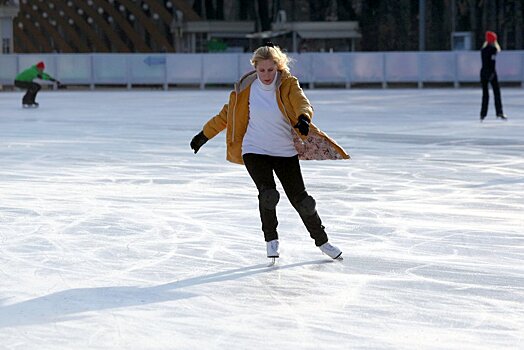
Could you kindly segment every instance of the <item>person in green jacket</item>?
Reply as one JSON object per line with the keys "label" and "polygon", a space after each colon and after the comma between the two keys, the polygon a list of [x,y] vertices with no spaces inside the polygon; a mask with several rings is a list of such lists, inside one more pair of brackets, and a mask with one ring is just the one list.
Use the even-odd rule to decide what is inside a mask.
{"label": "person in green jacket", "polygon": [[41,89],[41,85],[32,81],[37,78],[40,79],[55,82],[60,86],[60,82],[52,77],[48,74],[44,72],[45,66],[44,62],[41,61],[34,65],[28,68],[16,75],[14,83],[16,87],[27,90],[22,100],[23,107],[38,107],[38,103],[35,101],[37,93]]}

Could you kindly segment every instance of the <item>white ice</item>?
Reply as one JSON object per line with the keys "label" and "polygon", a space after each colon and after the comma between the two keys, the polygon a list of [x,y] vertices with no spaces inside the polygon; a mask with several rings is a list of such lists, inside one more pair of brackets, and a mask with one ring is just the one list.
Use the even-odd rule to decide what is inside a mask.
{"label": "white ice", "polygon": [[301,163],[308,191],[314,196],[331,241],[343,250],[344,261],[332,261],[318,250],[284,195],[278,207],[281,256],[277,266],[268,269],[259,216],[256,190],[244,167],[226,162],[224,133],[208,142],[196,156],[189,148],[190,138],[227,102],[228,90],[114,91],[42,91],[38,97],[40,109],[21,109],[21,92],[0,92],[0,349],[138,349],[524,349],[524,89],[503,87],[502,98],[509,121],[495,120],[492,100],[488,119],[479,123],[480,89],[444,89],[305,90],[316,111],[314,122],[351,153],[351,161],[307,161]]}

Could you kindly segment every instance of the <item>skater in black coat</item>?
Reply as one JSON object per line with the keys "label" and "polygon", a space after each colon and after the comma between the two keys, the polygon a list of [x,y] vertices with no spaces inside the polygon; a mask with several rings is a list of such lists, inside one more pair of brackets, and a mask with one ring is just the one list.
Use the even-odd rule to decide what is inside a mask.
{"label": "skater in black coat", "polygon": [[496,117],[504,120],[508,119],[503,112],[500,89],[495,65],[496,65],[496,55],[501,50],[497,40],[497,36],[495,32],[487,31],[485,36],[486,40],[481,49],[482,67],[480,72],[480,76],[482,87],[482,105],[480,115],[480,121],[483,121],[487,114],[489,98],[489,93],[488,84],[491,84],[493,91],[495,101]]}

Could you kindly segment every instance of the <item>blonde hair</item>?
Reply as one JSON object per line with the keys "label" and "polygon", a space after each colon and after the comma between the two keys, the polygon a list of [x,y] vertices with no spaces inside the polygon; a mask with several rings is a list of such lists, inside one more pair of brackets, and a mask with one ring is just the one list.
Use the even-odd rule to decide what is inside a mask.
{"label": "blonde hair", "polygon": [[290,73],[289,65],[293,60],[277,46],[272,47],[268,46],[262,46],[255,50],[252,57],[250,61],[252,65],[256,68],[258,62],[265,60],[270,59],[275,63],[279,71],[284,71]]}

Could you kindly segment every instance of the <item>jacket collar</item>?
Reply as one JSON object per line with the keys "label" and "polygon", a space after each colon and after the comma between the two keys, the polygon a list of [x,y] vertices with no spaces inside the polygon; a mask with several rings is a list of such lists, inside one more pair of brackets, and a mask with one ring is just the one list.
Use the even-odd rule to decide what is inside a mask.
{"label": "jacket collar", "polygon": [[[239,93],[243,91],[248,87],[257,79],[256,71],[254,70],[247,73],[243,76],[241,77],[237,83],[235,83],[235,90],[238,94]],[[284,71],[279,71],[280,74],[277,75],[277,80],[275,84],[276,87],[279,88],[283,80],[290,77],[292,75],[288,72]]]}

